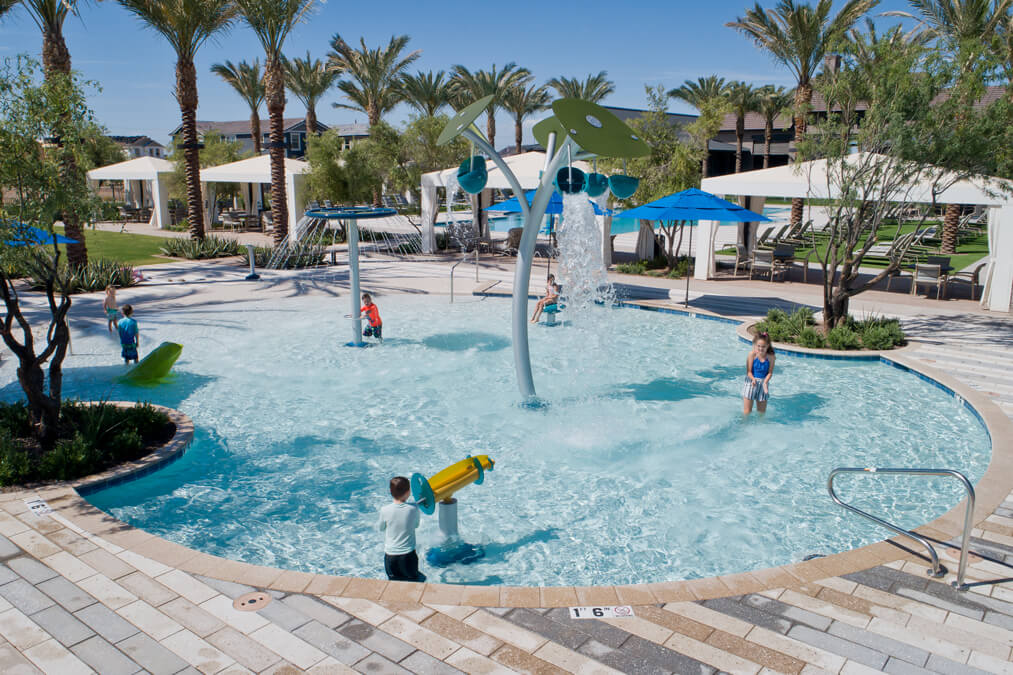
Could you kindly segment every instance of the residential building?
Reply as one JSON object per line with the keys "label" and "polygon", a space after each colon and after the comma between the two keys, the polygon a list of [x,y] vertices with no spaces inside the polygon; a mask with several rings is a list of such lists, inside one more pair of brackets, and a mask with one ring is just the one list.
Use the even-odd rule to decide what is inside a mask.
{"label": "residential building", "polygon": [[166,147],[145,135],[137,136],[109,136],[110,139],[120,145],[123,149],[128,159],[133,159],[139,157],[148,157],[165,158],[168,153]]}
{"label": "residential building", "polygon": [[[253,138],[249,119],[238,121],[196,121],[199,138],[211,130],[220,133],[226,140],[243,143],[242,152],[252,152],[254,148]],[[307,130],[304,117],[284,119],[284,140],[287,158],[301,158],[305,155]],[[339,133],[349,146],[360,139],[368,136],[368,125],[338,125]],[[268,116],[260,119],[261,145],[265,152],[269,140],[270,120]],[[321,133],[329,129],[327,125],[317,122],[316,133]],[[169,133],[174,138],[181,133],[181,125]]]}

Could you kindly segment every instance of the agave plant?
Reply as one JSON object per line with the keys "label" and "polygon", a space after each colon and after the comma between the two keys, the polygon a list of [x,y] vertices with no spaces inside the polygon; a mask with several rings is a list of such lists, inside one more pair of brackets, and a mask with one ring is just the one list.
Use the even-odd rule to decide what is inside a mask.
{"label": "agave plant", "polygon": [[167,239],[161,250],[167,256],[191,259],[209,259],[241,255],[241,246],[237,241],[215,236],[206,236],[203,240],[180,238]]}

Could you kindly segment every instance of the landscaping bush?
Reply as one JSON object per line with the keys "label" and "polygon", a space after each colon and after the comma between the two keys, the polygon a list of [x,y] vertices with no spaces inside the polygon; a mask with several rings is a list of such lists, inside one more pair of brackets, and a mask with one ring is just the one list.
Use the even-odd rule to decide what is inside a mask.
{"label": "landscaping bush", "polygon": [[[135,275],[133,267],[114,260],[90,259],[85,266],[78,268],[72,268],[65,264],[61,265],[60,276],[64,281],[70,294],[86,293],[103,290],[110,285],[120,288],[136,285]],[[30,276],[30,285],[33,290],[41,290],[45,288],[45,277],[33,271]]]}
{"label": "landscaping bush", "polygon": [[220,258],[240,255],[245,248],[240,245],[238,241],[214,236],[206,236],[203,240],[188,238],[177,238],[167,239],[161,250],[165,255],[195,260]]}
{"label": "landscaping bush", "polygon": [[647,267],[645,261],[638,261],[633,263],[620,263],[615,266],[615,268],[618,273],[639,275],[645,274]]}
{"label": "landscaping bush", "polygon": [[[285,259],[281,261],[280,269],[300,269],[314,266],[324,263],[327,253],[323,246],[311,244],[301,244],[289,247],[289,252]],[[275,247],[254,247],[254,262],[257,267],[266,267],[275,252]],[[245,263],[249,265],[249,258],[248,249],[244,248],[241,253]]]}
{"label": "landscaping bush", "polygon": [[893,346],[893,337],[885,327],[879,326],[869,326],[862,332],[861,336],[862,344],[866,349],[879,350],[891,349]]}
{"label": "landscaping bush", "polygon": [[40,480],[70,480],[102,471],[112,466],[141,457],[149,449],[167,442],[175,431],[175,427],[165,414],[146,403],[129,408],[121,408],[104,403],[89,405],[74,401],[63,402],[56,446],[45,454],[31,434],[31,420],[27,406],[22,402],[10,404],[0,403],[0,485],[11,485]]}
{"label": "landscaping bush", "polygon": [[831,349],[840,350],[850,350],[859,348],[859,337],[857,333],[846,325],[839,325],[828,332],[827,337],[827,344]]}
{"label": "landscaping bush", "polygon": [[816,329],[811,326],[807,326],[798,334],[796,342],[803,347],[813,349],[821,349],[825,347],[825,343],[824,339]]}

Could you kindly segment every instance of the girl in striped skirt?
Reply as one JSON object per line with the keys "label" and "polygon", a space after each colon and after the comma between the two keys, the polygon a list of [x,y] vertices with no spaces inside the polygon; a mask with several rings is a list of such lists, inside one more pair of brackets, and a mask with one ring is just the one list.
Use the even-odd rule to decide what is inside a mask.
{"label": "girl in striped skirt", "polygon": [[755,400],[758,413],[763,414],[766,410],[769,393],[769,383],[774,370],[775,355],[769,336],[765,331],[756,335],[753,340],[753,346],[747,358],[746,375],[742,390],[743,406],[743,414],[748,416],[751,412]]}

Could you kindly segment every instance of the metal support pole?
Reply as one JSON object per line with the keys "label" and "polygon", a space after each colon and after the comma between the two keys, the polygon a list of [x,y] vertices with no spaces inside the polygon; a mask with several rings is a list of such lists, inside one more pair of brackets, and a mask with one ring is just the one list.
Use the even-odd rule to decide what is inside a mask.
{"label": "metal support pole", "polygon": [[350,296],[352,323],[352,341],[346,346],[363,346],[362,333],[362,322],[360,314],[360,286],[358,256],[358,236],[357,223],[354,219],[346,220],[346,228],[348,244],[350,284]]}
{"label": "metal support pole", "polygon": [[479,283],[479,249],[476,244],[475,255],[475,281]]}
{"label": "metal support pole", "polygon": [[255,244],[246,244],[246,246],[248,253],[250,268],[250,273],[244,278],[247,280],[257,280],[261,278],[255,271]]}
{"label": "metal support pole", "polygon": [[438,502],[437,507],[438,525],[442,540],[441,545],[459,539],[458,522],[458,503],[456,498],[450,498],[450,499]]}

